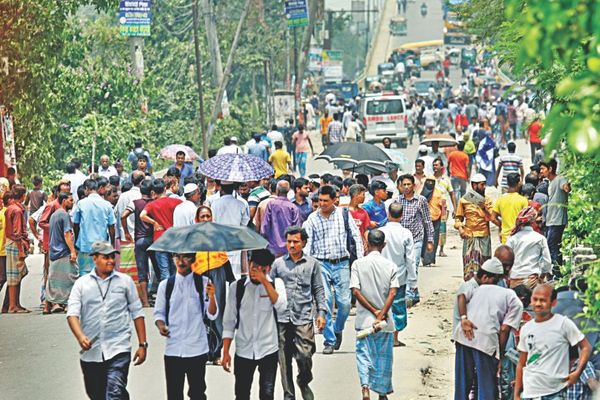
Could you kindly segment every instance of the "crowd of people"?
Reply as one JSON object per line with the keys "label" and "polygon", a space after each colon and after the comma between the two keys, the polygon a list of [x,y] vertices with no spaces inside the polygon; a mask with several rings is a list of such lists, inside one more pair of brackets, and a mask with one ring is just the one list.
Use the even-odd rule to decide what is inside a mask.
{"label": "crowd of people", "polygon": [[[306,174],[306,161],[313,144],[302,126],[283,135],[275,126],[264,135],[256,134],[248,144],[239,147],[236,138],[227,138],[215,155],[247,152],[273,164],[274,175],[261,180],[242,182],[223,181],[200,175],[181,150],[162,178],[153,175],[150,155],[137,140],[127,159],[130,168],[103,155],[99,165],[82,173],[80,160],[71,160],[62,179],[46,194],[42,177],[33,177],[31,191],[19,183],[15,171],[0,180],[2,194],[0,276],[7,287],[2,313],[29,314],[20,301],[20,285],[28,273],[27,259],[36,241],[43,255],[42,314],[66,313],[70,327],[81,348],[81,366],[89,398],[127,398],[126,384],[131,355],[131,320],[140,343],[132,359],[137,366],[145,361],[147,347],[143,308],[151,306],[157,331],[166,338],[164,361],[168,399],[182,398],[186,375],[191,399],[206,399],[205,364],[214,363],[235,374],[235,399],[249,399],[254,371],[258,368],[261,399],[273,399],[278,369],[285,398],[296,398],[292,362],[295,358],[298,371],[296,382],[302,399],[312,399],[312,357],[316,350],[315,333],[322,333],[325,356],[339,351],[347,318],[355,311],[356,360],[363,400],[373,391],[383,400],[392,392],[393,347],[405,346],[400,337],[408,322],[407,308],[419,304],[419,267],[432,268],[444,254],[448,221],[452,221],[462,240],[463,282],[457,293],[452,339],[456,345],[455,399],[465,399],[530,398],[559,399],[576,389],[587,394],[595,378],[590,344],[572,321],[551,311],[558,301],[553,281],[560,276],[562,235],[567,222],[568,181],[558,174],[557,159],[539,159],[527,171],[513,141],[507,143],[507,153],[500,156],[484,144],[493,135],[485,135],[478,145],[458,124],[456,146],[441,148],[437,141],[421,147],[410,174],[391,163],[387,172],[372,176],[344,171],[344,176]],[[205,222],[252,228],[269,242],[266,250],[186,253],[148,250],[167,230]],[[493,251],[490,224],[498,226],[500,246]],[[494,202],[486,193],[488,186],[496,186],[503,192]],[[579,346],[579,354],[569,355],[569,346]],[[512,364],[507,361],[512,351],[518,355]],[[331,127],[340,121],[330,121],[327,138],[331,138]],[[493,173],[481,167],[491,162]]]}

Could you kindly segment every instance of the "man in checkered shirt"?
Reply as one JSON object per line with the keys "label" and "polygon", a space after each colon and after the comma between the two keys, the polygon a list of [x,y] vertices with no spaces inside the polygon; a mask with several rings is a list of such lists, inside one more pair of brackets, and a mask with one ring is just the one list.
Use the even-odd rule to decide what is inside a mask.
{"label": "man in checkered shirt", "polygon": [[[305,250],[309,255],[319,260],[321,264],[323,281],[327,303],[327,308],[326,324],[323,332],[324,340],[324,347],[323,354],[331,354],[340,348],[344,326],[350,312],[351,304],[349,253],[347,249],[347,235],[345,227],[345,219],[347,219],[349,229],[356,243],[357,258],[363,257],[364,251],[360,233],[351,215],[349,217],[347,209],[336,207],[335,202],[337,195],[334,187],[327,185],[319,188],[319,209],[311,214],[303,225],[308,235],[307,243]],[[332,286],[335,290],[335,302],[338,306],[335,322],[332,317]]]}
{"label": "man in checkered shirt", "polygon": [[[420,263],[422,248],[425,242],[427,251],[433,251],[433,234],[434,230],[426,198],[415,193],[415,179],[413,175],[406,174],[399,177],[397,183],[400,194],[396,201],[402,204],[403,208],[403,214],[401,224],[412,233],[414,242],[415,268],[418,277],[418,267]],[[407,303],[409,306],[418,303],[420,299],[417,286],[407,289]]]}

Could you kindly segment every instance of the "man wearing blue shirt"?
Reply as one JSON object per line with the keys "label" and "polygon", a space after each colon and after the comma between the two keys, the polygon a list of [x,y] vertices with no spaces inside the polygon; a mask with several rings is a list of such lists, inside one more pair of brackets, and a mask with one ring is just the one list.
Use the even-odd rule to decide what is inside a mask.
{"label": "man wearing blue shirt", "polygon": [[175,167],[181,172],[179,177],[180,181],[179,186],[181,187],[185,186],[184,181],[186,177],[194,175],[194,171],[193,166],[189,163],[185,162],[186,154],[185,152],[180,150],[176,154],[176,162],[170,167]]}
{"label": "man wearing blue shirt", "polygon": [[83,276],[90,272],[94,265],[91,255],[92,245],[95,241],[107,241],[110,237],[110,243],[115,243],[115,226],[116,220],[112,206],[109,202],[105,200],[97,193],[98,185],[97,181],[88,178],[84,183],[86,197],[77,203],[73,216],[73,225],[78,252],[79,275]]}
{"label": "man wearing blue shirt", "polygon": [[369,191],[373,197],[373,198],[361,206],[368,214],[371,221],[370,229],[381,227],[387,223],[388,219],[384,203],[387,198],[387,187],[385,183],[381,181],[374,181],[370,183]]}

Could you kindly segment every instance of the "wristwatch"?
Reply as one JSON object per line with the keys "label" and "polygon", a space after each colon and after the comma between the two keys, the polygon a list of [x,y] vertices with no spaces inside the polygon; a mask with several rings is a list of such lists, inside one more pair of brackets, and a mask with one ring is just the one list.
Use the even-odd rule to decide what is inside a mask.
{"label": "wristwatch", "polygon": [[460,316],[461,320],[465,320],[468,319],[467,316],[468,315],[462,315]]}
{"label": "wristwatch", "polygon": [[148,342],[142,342],[144,343],[139,343],[139,347],[142,348],[147,349],[148,347]]}

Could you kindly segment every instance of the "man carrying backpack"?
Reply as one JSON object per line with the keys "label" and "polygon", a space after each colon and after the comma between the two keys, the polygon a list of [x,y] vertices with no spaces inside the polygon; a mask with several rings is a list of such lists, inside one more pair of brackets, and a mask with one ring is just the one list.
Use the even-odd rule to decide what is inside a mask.
{"label": "man carrying backpack", "polygon": [[269,400],[274,398],[274,389],[277,371],[279,343],[277,325],[277,314],[283,314],[287,309],[287,301],[285,285],[281,279],[277,278],[273,281],[269,276],[270,269],[275,257],[267,249],[253,250],[250,260],[250,266],[249,277],[241,279],[231,284],[225,309],[223,324],[223,350],[222,365],[225,371],[230,372],[231,368],[231,357],[229,353],[235,332],[236,342],[236,350],[234,359],[235,395],[236,400],[249,400],[254,373],[258,366],[260,376],[259,381],[260,385],[259,396],[261,400]]}
{"label": "man carrying backpack", "polygon": [[164,360],[167,386],[167,396],[168,400],[183,399],[184,379],[187,374],[189,390],[188,395],[190,399],[206,400],[205,368],[209,351],[208,338],[203,318],[204,314],[213,321],[219,312],[215,297],[215,288],[208,278],[191,272],[191,266],[195,259],[195,254],[174,254],[174,262],[176,266],[176,274],[162,281],[159,286],[155,305],[154,316],[155,323],[161,335],[167,338]]}

